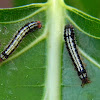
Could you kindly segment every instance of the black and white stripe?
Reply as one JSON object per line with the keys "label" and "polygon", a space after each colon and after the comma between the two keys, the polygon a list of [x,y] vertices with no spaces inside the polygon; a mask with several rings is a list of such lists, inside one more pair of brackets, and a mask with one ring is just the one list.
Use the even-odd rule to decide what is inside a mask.
{"label": "black and white stripe", "polygon": [[18,45],[22,40],[28,33],[36,30],[37,29],[41,28],[41,24],[40,21],[34,21],[29,23],[28,23],[24,25],[25,26],[21,28],[16,34],[9,44],[6,48],[0,55],[0,62],[2,62],[2,61],[7,59],[11,53],[15,50]]}
{"label": "black and white stripe", "polygon": [[64,38],[67,49],[72,60],[74,64],[75,68],[77,71],[79,77],[82,81],[82,86],[88,83],[90,83],[89,79],[88,78],[87,73],[80,58],[76,45],[75,40],[75,36],[74,29],[72,25],[66,25],[64,31]]}

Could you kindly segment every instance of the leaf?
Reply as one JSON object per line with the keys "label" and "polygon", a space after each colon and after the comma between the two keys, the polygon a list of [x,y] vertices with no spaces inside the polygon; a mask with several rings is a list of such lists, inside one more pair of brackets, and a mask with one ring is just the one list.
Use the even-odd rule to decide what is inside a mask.
{"label": "leaf", "polygon": [[44,3],[48,1],[46,0],[22,0],[24,1],[17,0],[13,0],[13,2],[14,6],[18,7],[16,6],[22,6],[27,4],[36,3]]}
{"label": "leaf", "polygon": [[[100,83],[99,79],[100,73],[99,69],[100,67],[99,60],[100,62],[100,45],[99,47],[100,39],[100,34],[99,36],[100,28],[100,20],[81,11],[73,7],[67,5],[61,0],[50,0],[45,3],[34,3],[27,5],[19,7],[7,9],[1,9],[0,12],[0,52],[2,52],[15,33],[23,26],[27,23],[33,21],[41,21],[42,25],[42,29],[40,29],[27,35],[22,41],[19,45],[15,52],[5,61],[1,63],[0,72],[0,100],[6,99],[9,100],[62,100],[78,100],[76,99],[89,100],[96,99],[100,98],[99,94],[100,88],[99,83]],[[91,81],[91,83],[84,86],[84,88],[81,87],[81,82],[75,70],[71,60],[65,46],[63,38],[64,25],[69,23],[75,27],[75,33],[79,51],[82,57],[82,61],[86,64],[86,69],[89,77]]]}
{"label": "leaf", "polygon": [[76,8],[81,10],[89,14],[90,15],[94,16],[98,18],[100,18],[99,9],[100,0],[87,0],[89,1],[85,0],[65,0],[65,3]]}

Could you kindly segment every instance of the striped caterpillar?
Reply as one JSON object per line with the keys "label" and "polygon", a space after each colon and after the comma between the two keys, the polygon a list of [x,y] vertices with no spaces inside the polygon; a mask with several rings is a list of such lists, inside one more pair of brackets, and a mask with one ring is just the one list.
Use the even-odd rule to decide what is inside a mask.
{"label": "striped caterpillar", "polygon": [[28,23],[23,26],[25,27],[23,27],[18,31],[14,37],[10,42],[3,52],[0,54],[0,62],[1,62],[7,59],[10,55],[11,54],[12,54],[22,40],[28,33],[35,31],[38,29],[40,29],[42,26],[40,22],[41,21],[35,21]]}
{"label": "striped caterpillar", "polygon": [[88,78],[87,73],[80,58],[77,48],[75,41],[75,36],[74,29],[72,25],[66,25],[64,31],[64,38],[66,46],[67,49],[71,58],[76,70],[78,75],[82,82],[82,85],[80,86],[83,86],[88,83],[90,83],[89,79]]}

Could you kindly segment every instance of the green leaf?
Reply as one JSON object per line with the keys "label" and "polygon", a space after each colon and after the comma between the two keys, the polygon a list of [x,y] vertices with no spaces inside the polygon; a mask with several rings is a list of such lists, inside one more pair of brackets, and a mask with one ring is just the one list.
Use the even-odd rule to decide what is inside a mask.
{"label": "green leaf", "polygon": [[16,6],[22,6],[27,4],[36,3],[44,3],[48,1],[46,0],[22,0],[24,1],[17,0],[13,0],[13,2],[14,6],[18,7]]}
{"label": "green leaf", "polygon": [[[40,21],[42,24],[42,29],[40,29],[27,35],[22,41],[14,52],[9,58],[2,63],[0,65],[0,100],[56,100],[91,100],[95,100],[100,98],[99,91],[100,93],[100,88],[99,84],[100,82],[99,78],[100,74],[100,63],[99,65],[100,57],[100,45],[99,47],[100,39],[100,20],[73,7],[67,5],[61,0],[49,0],[45,3],[34,3],[30,4],[25,1],[25,4],[29,4],[24,6],[6,9],[0,9],[0,52],[2,52],[6,46],[20,28],[24,26],[27,23],[33,21]],[[75,29],[75,33],[79,52],[81,55],[82,61],[85,63],[87,72],[91,82],[82,88],[81,85],[81,81],[78,76],[76,71],[74,69],[74,65],[73,65],[65,45],[63,37],[64,28],[65,24],[69,24],[69,23],[73,25]]]}
{"label": "green leaf", "polygon": [[89,14],[90,15],[94,16],[98,18],[100,18],[99,9],[100,0],[87,0],[89,1],[85,0],[65,0],[65,3],[69,5],[79,9]]}

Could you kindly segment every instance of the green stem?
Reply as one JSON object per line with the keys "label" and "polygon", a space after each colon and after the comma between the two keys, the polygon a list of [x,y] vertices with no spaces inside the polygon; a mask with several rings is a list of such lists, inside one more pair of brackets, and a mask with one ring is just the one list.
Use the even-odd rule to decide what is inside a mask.
{"label": "green stem", "polygon": [[46,100],[60,100],[61,98],[61,66],[62,50],[62,41],[63,37],[64,21],[64,15],[62,5],[63,2],[60,0],[49,0],[49,6],[47,12],[47,14],[48,18],[47,18],[49,30],[48,43],[48,54],[47,61],[48,59],[47,66],[47,77],[46,82],[47,82],[46,86],[46,90],[47,98]]}

